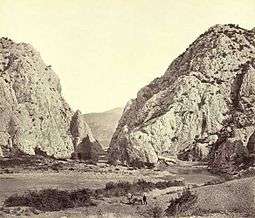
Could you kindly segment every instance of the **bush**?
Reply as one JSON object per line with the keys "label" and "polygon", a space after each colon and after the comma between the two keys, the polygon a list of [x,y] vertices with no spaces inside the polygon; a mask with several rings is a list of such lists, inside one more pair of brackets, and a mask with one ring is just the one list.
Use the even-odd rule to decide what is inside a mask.
{"label": "bush", "polygon": [[191,192],[189,189],[185,189],[182,193],[180,197],[177,198],[170,201],[170,204],[166,210],[166,212],[165,210],[167,216],[175,216],[181,213],[183,213],[187,211],[194,205],[197,200],[197,195],[192,193]]}
{"label": "bush", "polygon": [[57,171],[62,170],[64,165],[62,164],[64,163],[59,162],[57,163],[53,163],[50,168],[53,170],[59,172]]}
{"label": "bush", "polygon": [[71,192],[54,189],[44,189],[46,190],[36,191],[31,191],[22,195],[18,195],[16,194],[11,196],[4,201],[4,206],[10,207],[19,206],[23,206],[32,207],[42,211],[57,211],[69,208],[85,206],[93,205],[93,204],[90,198],[91,194],[91,193],[88,189],[84,189]]}
{"label": "bush", "polygon": [[107,184],[106,182],[105,189],[108,190],[113,189],[115,186],[114,182],[108,182]]}
{"label": "bush", "polygon": [[162,181],[155,183],[143,180],[144,179],[139,179],[138,181],[133,183],[121,181],[117,183],[111,182],[106,183],[105,188],[101,191],[105,194],[103,195],[108,197],[113,196],[118,196],[125,195],[128,193],[133,193],[133,194],[137,193],[141,193],[145,192],[150,191],[156,188],[159,189],[163,189],[174,186],[184,186],[184,182],[182,181],[175,181],[177,180],[169,181]]}
{"label": "bush", "polygon": [[174,186],[183,186],[186,184],[182,181],[178,180],[172,180],[174,181],[168,180],[170,181],[162,181],[158,182],[155,184],[156,188],[161,189],[163,189]]}
{"label": "bush", "polygon": [[148,208],[145,215],[147,217],[157,218],[161,218],[164,217],[164,210],[158,205],[154,205],[150,207],[149,206],[149,210]]}
{"label": "bush", "polygon": [[132,189],[132,184],[128,182],[123,181],[119,181],[121,182],[115,183],[112,182],[106,183],[104,191],[104,195],[108,197],[113,196],[114,196],[118,197],[122,195],[126,195],[129,191],[130,193]]}
{"label": "bush", "polygon": [[217,178],[209,181],[204,184],[204,186],[213,185],[220,184],[226,182],[226,178],[220,177],[221,178]]}
{"label": "bush", "polygon": [[137,158],[133,160],[133,161],[128,164],[136,169],[141,169],[145,167],[145,163],[140,160]]}
{"label": "bush", "polygon": [[47,189],[39,191],[30,191],[22,195],[13,195],[5,200],[4,205],[8,207],[23,206],[32,207],[42,211],[57,211],[62,210],[67,208],[71,208],[87,206],[94,205],[90,198],[109,197],[115,196],[117,197],[126,195],[129,193],[136,194],[152,190],[156,188],[162,189],[178,185],[183,185],[183,182],[177,181],[163,181],[155,183],[144,181],[146,180],[139,180],[136,182],[132,183],[124,181],[116,182],[118,183],[110,182],[106,183],[105,188],[101,189],[92,190],[88,189],[83,189],[72,191],[66,191],[54,189]]}

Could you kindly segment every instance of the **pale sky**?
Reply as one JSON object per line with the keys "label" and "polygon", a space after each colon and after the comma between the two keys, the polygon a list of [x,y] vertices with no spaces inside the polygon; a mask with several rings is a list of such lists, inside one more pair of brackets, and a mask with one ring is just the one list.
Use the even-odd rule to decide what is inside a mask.
{"label": "pale sky", "polygon": [[255,27],[255,0],[0,0],[0,36],[6,36],[18,42],[26,42],[32,44],[40,53],[47,65],[52,65],[53,70],[57,73],[61,80],[63,95],[74,110],[79,108],[83,113],[103,111],[117,107],[123,107],[129,99],[136,97],[137,91],[153,79],[162,75],[172,60],[184,51],[192,41],[211,26],[217,24],[234,23],[248,29]]}

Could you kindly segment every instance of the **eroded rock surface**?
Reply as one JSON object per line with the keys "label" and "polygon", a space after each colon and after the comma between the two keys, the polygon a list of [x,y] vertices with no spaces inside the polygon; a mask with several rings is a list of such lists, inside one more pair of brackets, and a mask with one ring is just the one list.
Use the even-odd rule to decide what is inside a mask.
{"label": "eroded rock surface", "polygon": [[[163,76],[154,80],[138,92],[136,99],[130,101],[127,105],[112,139],[109,150],[109,162],[117,160],[130,164],[138,161],[150,163],[157,163],[158,159],[164,157],[168,158],[187,157],[187,155],[181,155],[188,151],[197,151],[195,159],[200,160],[210,157],[215,161],[219,155],[224,156],[224,147],[226,147],[226,141],[237,142],[238,146],[246,147],[250,138],[254,133],[255,127],[254,123],[255,99],[255,33],[233,25],[215,25],[195,40],[186,51],[173,61]],[[214,146],[214,154],[210,153]],[[253,150],[253,143],[249,149]]]}
{"label": "eroded rock surface", "polygon": [[0,156],[4,156],[13,155],[21,152],[32,155],[38,152],[58,158],[66,158],[70,157],[74,150],[73,141],[74,139],[72,133],[79,133],[81,140],[88,135],[92,138],[89,128],[85,124],[81,124],[80,127],[74,126],[70,126],[73,114],[72,110],[62,97],[59,79],[50,66],[46,66],[39,54],[29,44],[21,43],[16,43],[6,38],[1,38],[0,41]]}

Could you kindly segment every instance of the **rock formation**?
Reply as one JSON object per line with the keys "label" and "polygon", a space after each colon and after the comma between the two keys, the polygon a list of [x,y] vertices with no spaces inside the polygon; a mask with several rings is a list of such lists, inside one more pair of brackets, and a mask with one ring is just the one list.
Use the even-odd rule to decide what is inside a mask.
{"label": "rock formation", "polygon": [[70,125],[70,131],[72,135],[73,142],[74,148],[74,152],[72,155],[74,159],[82,159],[86,160],[91,158],[95,160],[96,159],[97,159],[99,154],[101,154],[103,150],[101,146],[98,142],[94,137],[90,128],[84,119],[82,114],[79,110],[77,111],[76,111],[72,118]]}
{"label": "rock formation", "polygon": [[246,150],[249,143],[249,150],[254,152],[254,144],[255,126],[255,61],[255,33],[231,24],[229,25],[217,25],[212,27],[192,43],[186,51],[173,61],[163,76],[154,80],[138,92],[136,99],[132,100],[127,104],[116,131],[111,141],[109,151],[109,162],[117,160],[131,164],[138,161],[155,164],[160,158],[187,159],[203,160],[210,157],[213,165],[220,167],[240,150]]}
{"label": "rock formation", "polygon": [[93,141],[88,137],[90,136],[86,136],[77,146],[75,150],[75,154],[77,159],[88,160],[92,160],[90,161],[97,162],[99,159],[100,155],[104,155],[105,153],[102,147],[98,142],[97,140]]}
{"label": "rock formation", "polygon": [[16,43],[6,38],[1,38],[0,41],[0,156],[7,156],[22,153],[33,155],[38,152],[58,158],[66,158],[70,157],[74,150],[73,141],[73,134],[82,132],[81,137],[93,136],[86,132],[87,125],[80,129],[74,129],[70,128],[70,124],[73,114],[69,106],[62,97],[59,79],[50,66],[46,66],[39,54],[29,44],[21,43]]}
{"label": "rock formation", "polygon": [[84,114],[85,121],[87,122],[93,133],[93,134],[98,140],[102,146],[106,149],[109,147],[110,141],[116,129],[123,110],[122,108],[117,108],[101,113],[94,113]]}

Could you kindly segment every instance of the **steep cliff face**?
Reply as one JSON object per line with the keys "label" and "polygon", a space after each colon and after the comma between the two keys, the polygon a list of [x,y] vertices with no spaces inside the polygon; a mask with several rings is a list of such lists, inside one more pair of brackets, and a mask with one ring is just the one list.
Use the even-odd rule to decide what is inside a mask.
{"label": "steep cliff face", "polygon": [[[75,132],[70,125],[73,113],[68,105],[62,97],[59,79],[49,66],[45,65],[40,56],[29,44],[21,43],[17,43],[5,38],[1,38],[0,41],[0,156],[7,156],[16,154],[20,152],[33,155],[37,152],[42,152],[49,156],[53,156],[57,158],[66,158],[70,157],[74,150],[72,133]],[[86,132],[83,128],[83,137],[87,137]]]}
{"label": "steep cliff face", "polygon": [[139,91],[136,99],[132,100],[127,104],[116,131],[111,141],[109,151],[109,161],[119,160],[131,164],[137,161],[155,163],[161,158],[174,158],[202,160],[208,158],[208,154],[215,161],[219,155],[225,155],[222,148],[227,141],[236,144],[245,148],[255,129],[254,121],[255,101],[255,35],[253,31],[246,30],[234,25],[215,25],[195,40],[186,51],[173,61],[163,76],[156,79]]}

